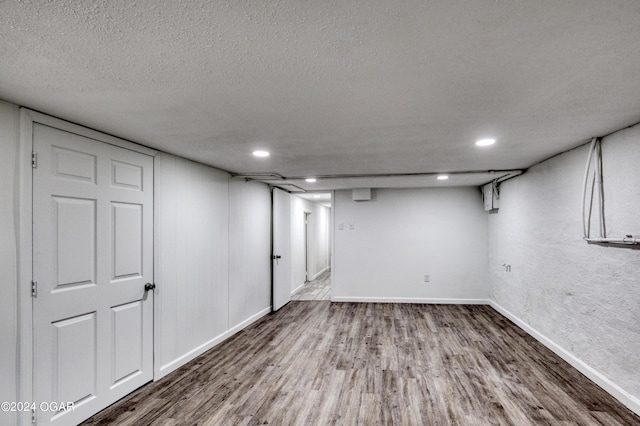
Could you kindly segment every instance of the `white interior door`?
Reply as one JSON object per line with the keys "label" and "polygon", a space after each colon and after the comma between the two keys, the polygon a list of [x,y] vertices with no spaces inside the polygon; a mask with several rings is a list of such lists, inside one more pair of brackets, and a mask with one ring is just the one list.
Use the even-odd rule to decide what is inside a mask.
{"label": "white interior door", "polygon": [[152,379],[153,367],[152,347],[153,291],[145,291],[145,283],[153,283],[153,157],[40,124],[33,124],[33,146],[37,156],[37,166],[33,171],[33,278],[37,283],[37,293],[33,299],[34,375],[34,399],[36,403],[57,402],[73,402],[73,410],[37,410],[37,424],[76,424],[109,405]]}
{"label": "white interior door", "polygon": [[288,303],[291,299],[292,282],[291,265],[291,203],[290,194],[277,188],[274,188],[272,197],[273,209],[273,260],[272,295],[272,310],[276,311]]}

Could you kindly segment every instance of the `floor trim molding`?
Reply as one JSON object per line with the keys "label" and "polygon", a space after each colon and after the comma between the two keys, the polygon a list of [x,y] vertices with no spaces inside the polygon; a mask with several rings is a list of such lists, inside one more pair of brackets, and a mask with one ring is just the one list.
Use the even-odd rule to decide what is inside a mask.
{"label": "floor trim molding", "polygon": [[489,305],[490,301],[486,299],[467,299],[445,298],[417,298],[395,297],[333,297],[332,302],[347,302],[370,303],[403,303],[426,304],[457,304],[480,305]]}
{"label": "floor trim molding", "polygon": [[640,415],[640,400],[623,389],[601,373],[535,329],[518,317],[491,299],[463,299],[441,298],[411,298],[389,297],[333,297],[332,302],[390,303],[442,304],[463,304],[488,305],[502,315],[510,320],[520,328],[537,340],[580,372],[635,413]]}
{"label": "floor trim molding", "polygon": [[623,389],[601,373],[585,363],[574,355],[551,340],[509,311],[491,299],[489,305],[496,311],[510,320],[553,352],[571,365],[592,381],[635,413],[640,415],[640,400]]}
{"label": "floor trim molding", "polygon": [[291,295],[293,295],[302,288],[305,284],[304,282],[303,284],[301,284],[297,287],[291,291]]}
{"label": "floor trim molding", "polygon": [[[545,346],[635,413],[640,415],[640,400],[623,389],[601,373],[590,366],[512,313],[491,299],[424,298],[380,297],[334,297],[331,302],[382,303],[442,304],[488,305]],[[210,349],[264,316],[271,312],[271,307],[262,310],[251,317],[189,352],[165,365],[160,368],[160,376],[156,380],[166,375]]]}
{"label": "floor trim molding", "polygon": [[179,368],[215,346],[271,312],[271,306],[262,310],[240,323],[221,334],[208,341],[170,362],[160,367],[159,372],[159,376],[154,378],[154,382]]}
{"label": "floor trim molding", "polygon": [[309,281],[312,281],[316,279],[321,275],[330,269],[330,266],[327,266],[312,276],[312,279]]}

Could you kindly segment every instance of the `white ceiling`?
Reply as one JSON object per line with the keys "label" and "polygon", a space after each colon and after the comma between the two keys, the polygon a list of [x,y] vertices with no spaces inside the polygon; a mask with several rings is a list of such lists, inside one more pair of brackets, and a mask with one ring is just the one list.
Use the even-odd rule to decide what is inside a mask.
{"label": "white ceiling", "polygon": [[[298,178],[313,176],[405,174],[518,169],[640,121],[640,1],[592,0],[507,1],[503,0],[448,1],[334,0],[318,1],[284,0],[184,1],[0,1],[0,98],[5,100],[236,173],[278,173],[304,189],[328,189],[350,185],[353,181],[334,178],[310,185]],[[499,140],[495,146],[481,150],[472,145],[476,139],[490,136]],[[384,186],[387,179],[359,177],[359,186]],[[249,154],[258,147],[271,151],[271,157],[258,160]],[[433,185],[433,176],[426,175],[421,182],[406,185]],[[402,185],[404,178],[396,176],[394,185]]]}

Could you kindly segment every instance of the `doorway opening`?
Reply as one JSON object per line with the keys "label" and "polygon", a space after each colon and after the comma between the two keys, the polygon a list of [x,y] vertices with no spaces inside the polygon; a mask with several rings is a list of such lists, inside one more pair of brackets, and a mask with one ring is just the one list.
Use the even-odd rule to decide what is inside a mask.
{"label": "doorway opening", "polygon": [[[293,194],[292,215],[292,220],[298,224],[292,222],[292,247],[299,247],[299,261],[294,263],[294,272],[298,267],[301,272],[298,279],[294,278],[292,300],[331,300],[331,215],[332,202],[331,193],[307,193],[303,194]],[[295,228],[300,229],[297,233]]]}
{"label": "doorway opening", "polygon": [[311,212],[306,212],[305,210],[304,215],[304,240],[305,262],[305,283],[308,283],[310,280],[309,247],[309,225]]}

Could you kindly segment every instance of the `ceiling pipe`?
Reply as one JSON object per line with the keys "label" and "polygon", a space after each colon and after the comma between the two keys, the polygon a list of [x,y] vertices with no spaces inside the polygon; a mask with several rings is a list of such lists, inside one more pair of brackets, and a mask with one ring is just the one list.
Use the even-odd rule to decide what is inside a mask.
{"label": "ceiling pipe", "polygon": [[[323,175],[314,175],[318,180],[337,179],[364,178],[384,178],[407,177],[430,177],[445,174],[453,176],[458,175],[487,174],[487,173],[500,174],[504,174],[498,179],[499,181],[509,179],[525,172],[521,169],[509,169],[507,170],[475,170],[471,171],[439,172],[427,172],[405,173],[359,174],[345,174]],[[284,177],[285,180],[304,180],[309,176],[290,176],[288,177]]]}

